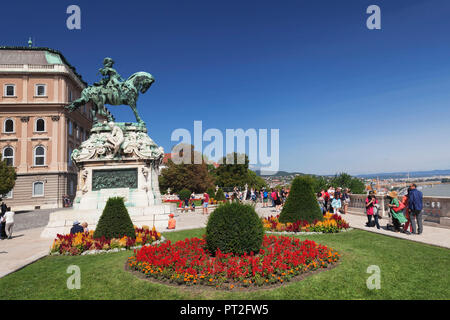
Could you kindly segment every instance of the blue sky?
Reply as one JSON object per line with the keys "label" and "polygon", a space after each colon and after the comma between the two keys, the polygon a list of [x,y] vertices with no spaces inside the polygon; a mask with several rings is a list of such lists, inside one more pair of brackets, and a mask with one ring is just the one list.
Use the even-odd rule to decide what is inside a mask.
{"label": "blue sky", "polygon": [[[99,79],[97,73],[104,57],[111,56],[116,62],[115,66],[124,78],[137,71],[148,71],[157,81],[138,101],[139,112],[148,125],[150,136],[168,152],[174,143],[170,141],[171,132],[179,127],[193,130],[193,120],[203,120],[203,129],[280,129],[280,169],[319,174],[332,174],[343,171],[353,174],[450,168],[450,89],[450,42],[448,36],[450,29],[450,2],[443,0],[382,0],[234,1],[28,1],[5,2],[0,13],[1,45],[26,45],[29,36],[33,37],[35,45],[59,49],[89,84]],[[73,3],[81,7],[81,30],[67,30],[66,25],[66,8]],[[366,25],[366,9],[371,3],[381,7],[381,30],[367,30]],[[132,121],[134,117],[127,106],[110,107],[119,121]]]}

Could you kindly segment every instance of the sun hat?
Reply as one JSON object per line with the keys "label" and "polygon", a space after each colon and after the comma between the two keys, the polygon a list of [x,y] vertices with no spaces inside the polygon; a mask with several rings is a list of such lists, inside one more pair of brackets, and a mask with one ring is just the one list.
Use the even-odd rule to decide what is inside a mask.
{"label": "sun hat", "polygon": [[80,222],[76,220],[76,221],[73,222],[73,226],[80,224]]}
{"label": "sun hat", "polygon": [[174,217],[174,214],[169,214],[169,217],[172,218]]}
{"label": "sun hat", "polygon": [[397,198],[398,196],[397,192],[395,191],[393,191],[388,194],[391,198]]}

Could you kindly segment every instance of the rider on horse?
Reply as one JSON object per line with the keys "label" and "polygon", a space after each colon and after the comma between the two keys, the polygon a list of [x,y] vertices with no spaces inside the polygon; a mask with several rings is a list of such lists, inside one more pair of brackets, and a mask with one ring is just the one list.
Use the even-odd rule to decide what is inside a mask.
{"label": "rider on horse", "polygon": [[123,82],[122,81],[124,80],[117,71],[113,68],[112,67],[114,64],[114,60],[108,57],[104,59],[103,64],[105,66],[98,71],[105,77],[98,82],[94,83],[94,86],[98,86],[111,87],[119,89]]}

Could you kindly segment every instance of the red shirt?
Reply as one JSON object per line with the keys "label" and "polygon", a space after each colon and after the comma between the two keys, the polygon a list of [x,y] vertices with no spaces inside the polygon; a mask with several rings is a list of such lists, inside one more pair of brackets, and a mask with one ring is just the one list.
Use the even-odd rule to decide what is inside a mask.
{"label": "red shirt", "polygon": [[205,193],[204,196],[204,201],[209,203],[209,194]]}

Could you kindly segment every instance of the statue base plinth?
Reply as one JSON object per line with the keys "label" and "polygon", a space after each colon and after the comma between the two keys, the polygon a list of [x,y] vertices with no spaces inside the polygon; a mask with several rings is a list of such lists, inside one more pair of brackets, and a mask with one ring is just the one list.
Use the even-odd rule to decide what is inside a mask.
{"label": "statue base plinth", "polygon": [[74,221],[87,222],[90,230],[94,230],[109,198],[116,197],[122,197],[134,224],[140,227],[145,224],[150,227],[154,226],[158,229],[166,229],[168,222],[168,215],[171,211],[171,206],[162,204],[158,180],[159,170],[164,154],[163,148],[157,146],[148,135],[145,125],[133,123],[115,123],[111,122],[107,124],[100,124],[91,129],[89,139],[83,142],[79,148],[72,153],[72,158],[79,170],[77,191],[72,210],[57,211],[51,214],[49,224],[42,233],[42,237],[56,237],[57,233],[64,234],[69,233]]}

